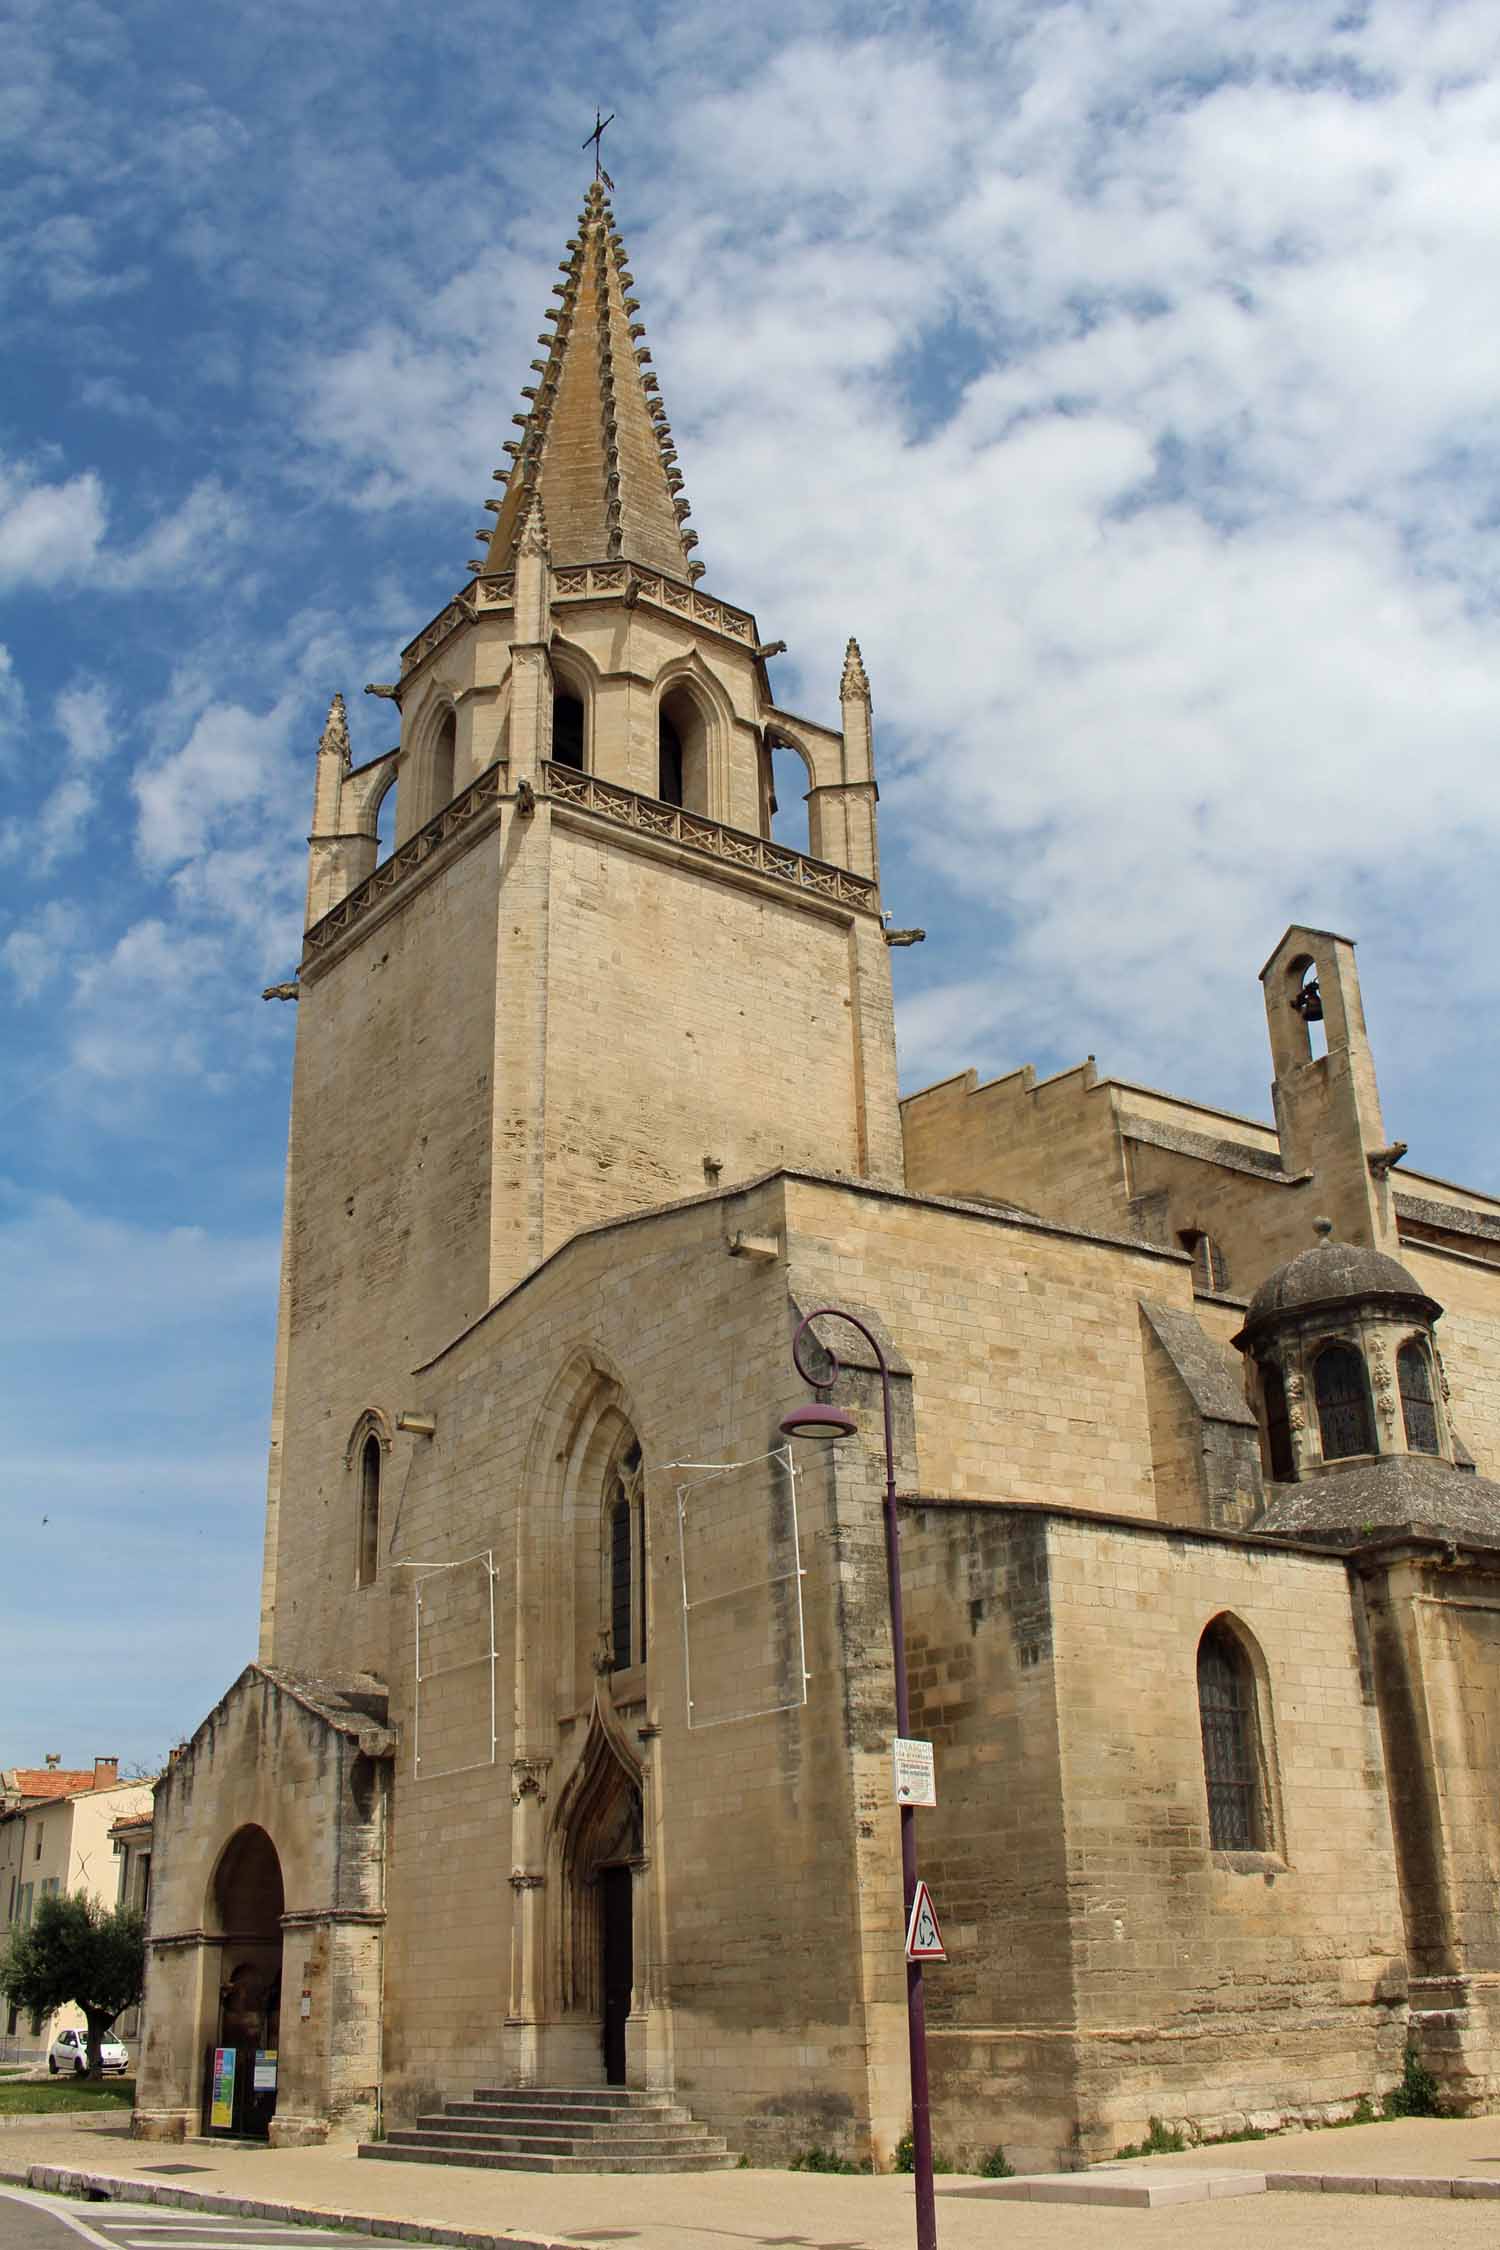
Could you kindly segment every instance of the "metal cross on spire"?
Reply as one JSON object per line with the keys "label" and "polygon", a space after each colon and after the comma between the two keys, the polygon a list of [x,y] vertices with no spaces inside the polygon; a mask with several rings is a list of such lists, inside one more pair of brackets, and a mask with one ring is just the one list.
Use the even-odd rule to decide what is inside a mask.
{"label": "metal cross on spire", "polygon": [[595,152],[595,180],[603,184],[610,192],[614,193],[614,182],[602,167],[600,146],[603,132],[615,119],[615,112],[607,119],[603,119],[600,111],[596,106],[596,122],[594,130],[582,145],[585,149],[593,145]]}

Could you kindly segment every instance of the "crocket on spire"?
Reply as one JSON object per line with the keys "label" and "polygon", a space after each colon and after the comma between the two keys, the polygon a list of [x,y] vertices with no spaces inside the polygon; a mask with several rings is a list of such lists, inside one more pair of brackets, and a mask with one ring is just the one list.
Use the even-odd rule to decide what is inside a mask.
{"label": "crocket on spire", "polygon": [[483,574],[510,570],[533,494],[540,494],[554,568],[622,559],[691,583],[704,567],[691,559],[698,535],[684,527],[690,512],[644,334],[623,245],[602,180],[592,181],[554,293],[560,303],[546,317],[555,324],[545,359],[532,362],[538,380],[523,392],[528,408],[515,417],[520,436],[506,446],[513,466],[495,474],[507,487],[481,568]]}

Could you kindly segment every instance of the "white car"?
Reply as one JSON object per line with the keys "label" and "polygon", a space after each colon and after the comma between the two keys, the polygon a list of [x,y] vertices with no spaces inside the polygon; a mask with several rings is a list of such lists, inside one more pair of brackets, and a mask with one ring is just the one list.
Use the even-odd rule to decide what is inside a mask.
{"label": "white car", "polygon": [[[62,2031],[54,2040],[48,2054],[48,2070],[54,2075],[67,2070],[81,2076],[88,2070],[87,2031],[69,2028]],[[111,2037],[106,2037],[101,2043],[101,2065],[104,2073],[115,2072],[124,2073],[128,2066],[127,2050],[123,2044]]]}

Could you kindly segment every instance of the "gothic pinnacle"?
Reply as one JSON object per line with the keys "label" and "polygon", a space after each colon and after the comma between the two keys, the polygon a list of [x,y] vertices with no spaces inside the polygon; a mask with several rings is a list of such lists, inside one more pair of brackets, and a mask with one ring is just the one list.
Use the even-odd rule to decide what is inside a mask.
{"label": "gothic pinnacle", "polygon": [[840,687],[840,701],[860,700],[870,703],[870,687],[857,640],[851,637],[847,645]]}
{"label": "gothic pinnacle", "polygon": [[345,702],[341,693],[334,693],[320,743],[320,753],[334,753],[339,756],[342,769],[347,772],[353,763]]}
{"label": "gothic pinnacle", "polygon": [[540,490],[533,487],[530,504],[522,521],[516,550],[519,555],[541,557],[545,562],[549,557],[549,543]]}

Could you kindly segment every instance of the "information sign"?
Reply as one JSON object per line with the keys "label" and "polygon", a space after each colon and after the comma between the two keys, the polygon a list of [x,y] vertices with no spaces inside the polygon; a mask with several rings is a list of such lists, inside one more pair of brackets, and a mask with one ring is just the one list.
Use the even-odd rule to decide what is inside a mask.
{"label": "information sign", "polygon": [[894,1800],[900,1805],[935,1807],[936,1801],[933,1745],[928,1741],[897,1736],[893,1744]]}
{"label": "information sign", "polygon": [[918,1879],[907,1929],[905,1951],[907,1960],[918,1962],[932,1960],[946,1961],[947,1957],[935,1911],[926,1882]]}
{"label": "information sign", "polygon": [[253,2091],[258,2094],[276,2091],[278,2050],[257,2050],[254,2057],[253,2080]]}
{"label": "information sign", "polygon": [[234,2102],[236,2067],[236,2050],[232,2047],[218,2047],[214,2049],[210,2123],[210,2129],[230,2129],[234,2122]]}

